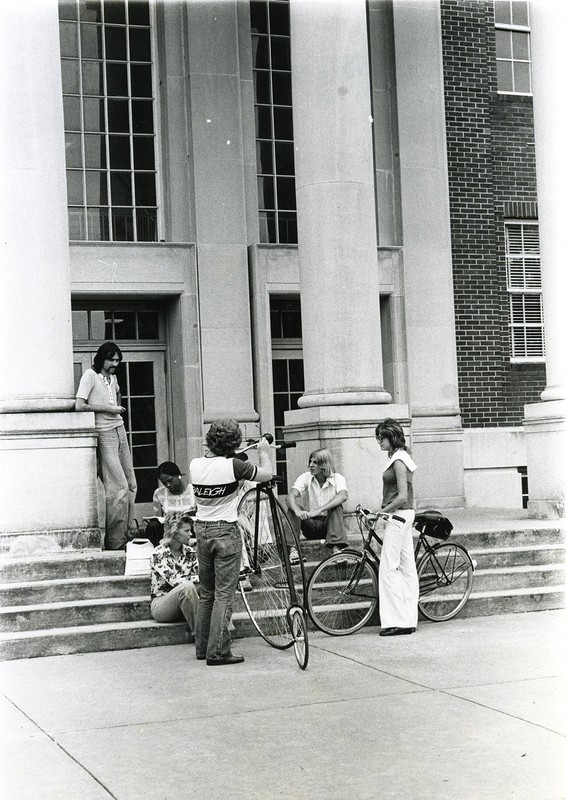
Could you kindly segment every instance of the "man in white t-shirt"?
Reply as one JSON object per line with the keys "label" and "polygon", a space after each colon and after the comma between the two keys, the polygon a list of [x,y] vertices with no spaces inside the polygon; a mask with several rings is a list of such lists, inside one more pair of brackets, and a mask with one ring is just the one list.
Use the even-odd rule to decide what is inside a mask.
{"label": "man in white t-shirt", "polygon": [[76,395],[75,411],[93,411],[95,415],[95,425],[98,435],[98,445],[97,449],[100,473],[105,492],[106,525],[105,548],[111,550],[124,549],[129,537],[128,532],[133,520],[135,499],[137,488],[131,455],[122,418],[125,409],[121,404],[120,390],[115,373],[122,360],[122,354],[115,342],[105,342],[98,350],[93,362],[93,367],[86,370],[81,379]]}
{"label": "man in white t-shirt", "polygon": [[288,508],[300,522],[301,533],[308,539],[325,539],[326,546],[335,553],[349,545],[344,524],[343,505],[348,498],[348,492],[345,479],[341,474],[335,472],[331,454],[325,449],[312,451],[309,457],[309,471],[301,474],[289,491],[287,498]]}
{"label": "man in white t-shirt", "polygon": [[200,594],[196,625],[196,657],[210,665],[238,664],[244,661],[244,657],[232,653],[229,626],[239,575],[242,550],[242,540],[237,521],[238,517],[239,483],[244,480],[263,482],[273,477],[269,443],[262,438],[257,446],[259,467],[233,457],[243,438],[240,428],[235,419],[223,419],[213,422],[206,436],[206,441],[209,452],[203,457],[193,459],[189,466],[190,478],[197,507],[195,527],[199,568]]}

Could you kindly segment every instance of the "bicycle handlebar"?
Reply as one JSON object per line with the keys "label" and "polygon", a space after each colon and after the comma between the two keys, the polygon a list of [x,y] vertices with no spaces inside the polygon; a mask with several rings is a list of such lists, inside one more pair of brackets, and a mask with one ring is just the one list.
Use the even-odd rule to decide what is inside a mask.
{"label": "bicycle handlebar", "polygon": [[[293,441],[289,442],[283,442],[280,444],[273,444],[274,438],[272,434],[266,433],[267,434],[262,434],[261,438],[266,439],[270,445],[274,449],[279,449],[283,450],[296,447],[296,442]],[[256,440],[248,439],[248,445],[235,453],[237,455],[246,451],[256,447],[259,443],[260,440]]]}

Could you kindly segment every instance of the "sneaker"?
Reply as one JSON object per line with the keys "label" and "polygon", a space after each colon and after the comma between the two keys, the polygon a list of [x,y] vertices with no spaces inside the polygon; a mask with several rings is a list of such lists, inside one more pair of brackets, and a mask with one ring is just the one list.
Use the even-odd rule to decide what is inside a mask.
{"label": "sneaker", "polygon": [[289,558],[291,565],[297,565],[301,563],[301,558],[298,551],[297,547],[293,546],[289,548]]}

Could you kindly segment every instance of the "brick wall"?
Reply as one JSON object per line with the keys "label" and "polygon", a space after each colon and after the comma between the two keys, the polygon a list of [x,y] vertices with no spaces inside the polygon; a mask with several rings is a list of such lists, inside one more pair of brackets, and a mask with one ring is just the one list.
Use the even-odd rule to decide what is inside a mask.
{"label": "brick wall", "polygon": [[544,365],[510,364],[510,354],[503,228],[505,213],[515,209],[533,208],[536,200],[535,157],[531,99],[497,95],[493,8],[490,0],[441,0],[446,115],[458,369],[462,419],[465,427],[521,425],[524,403],[537,401],[544,386]]}

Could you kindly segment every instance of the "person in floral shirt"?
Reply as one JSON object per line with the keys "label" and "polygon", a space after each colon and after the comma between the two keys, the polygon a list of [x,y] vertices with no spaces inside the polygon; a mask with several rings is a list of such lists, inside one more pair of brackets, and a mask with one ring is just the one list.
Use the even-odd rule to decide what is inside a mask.
{"label": "person in floral shirt", "polygon": [[151,577],[151,615],[158,622],[173,622],[184,618],[187,624],[189,644],[194,642],[195,621],[199,598],[196,586],[198,582],[198,569],[196,553],[192,545],[191,532],[181,516],[171,519],[168,531],[160,543],[154,549],[150,559]]}

